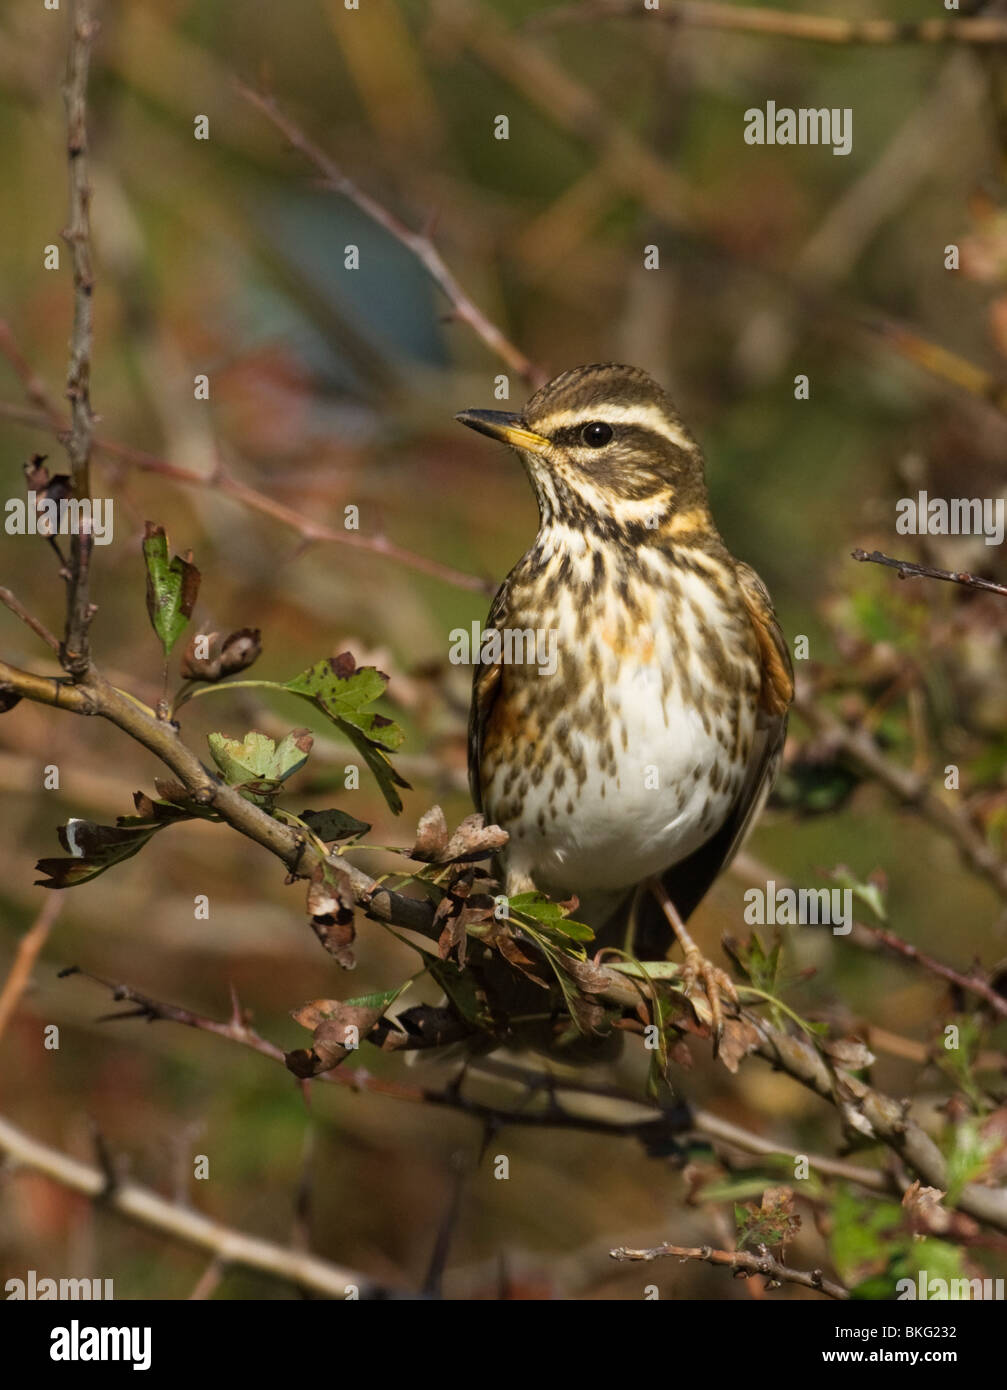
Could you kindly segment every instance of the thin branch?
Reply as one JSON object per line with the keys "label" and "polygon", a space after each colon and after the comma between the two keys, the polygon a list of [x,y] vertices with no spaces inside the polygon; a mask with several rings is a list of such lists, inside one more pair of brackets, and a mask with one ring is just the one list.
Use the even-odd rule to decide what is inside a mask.
{"label": "thin branch", "polygon": [[[923,1066],[930,1064],[935,1060],[935,1049],[923,1042],[912,1039],[872,1024],[864,1024],[865,1041],[872,1052],[881,1052]],[[975,1065],[978,1070],[988,1071],[1007,1072],[1007,1053],[984,1048],[975,1056]],[[865,944],[856,940],[856,925],[854,923],[853,944]]]}
{"label": "thin branch", "polygon": [[974,589],[991,592],[1003,596],[1007,596],[1007,586],[966,572],[957,572],[940,569],[932,566],[890,557],[876,550],[871,552],[858,548],[851,552],[853,558],[859,562],[869,562],[893,568],[897,571],[900,579],[915,577],[931,578],[961,585]]}
{"label": "thin branch", "polygon": [[541,385],[547,375],[511,342],[468,296],[443,260],[429,236],[413,230],[345,175],[332,158],[308,137],[292,118],[280,109],[272,96],[255,90],[239,81],[237,85],[241,95],[271,122],[293,148],[302,154],[320,173],[323,186],[347,198],[358,208],[410,251],[452,304],[453,317],[469,325],[489,349],[518,374],[535,386]]}
{"label": "thin branch", "polygon": [[611,18],[636,18],[660,23],[844,45],[939,44],[953,42],[983,45],[1007,44],[1007,19],[988,17],[913,20],[865,19],[848,20],[826,16],[790,13],[768,8],[708,2],[704,0],[663,0],[659,9],[645,10],[640,0],[585,0],[581,3],[536,16],[526,25],[530,29],[541,29]]}
{"label": "thin branch", "polygon": [[[90,395],[91,358],[93,345],[93,276],[90,241],[90,210],[91,192],[88,167],[87,111],[87,88],[92,46],[98,27],[90,15],[89,0],[75,0],[71,17],[71,33],[64,93],[67,128],[67,152],[69,175],[69,224],[63,234],[71,250],[73,267],[74,310],[66,393],[71,409],[71,428],[64,442],[70,463],[73,496],[81,500],[90,498],[90,463],[94,426]],[[89,599],[89,564],[93,540],[89,526],[82,524],[71,535],[66,624],[61,653],[62,664],[76,679],[82,677],[89,667],[88,628],[95,610]]]}
{"label": "thin branch", "polygon": [[152,1190],[134,1182],[117,1180],[110,1189],[106,1173],[43,1144],[0,1116],[0,1150],[14,1165],[47,1175],[62,1186],[85,1195],[136,1224],[193,1247],[209,1252],[225,1266],[237,1267],[272,1276],[301,1289],[343,1300],[353,1286],[362,1298],[383,1296],[387,1291],[365,1275],[304,1252],[297,1251],[245,1233],[168,1200]]}
{"label": "thin branch", "polygon": [[[93,452],[144,472],[155,474],[187,486],[211,488],[218,494],[229,496],[242,505],[292,529],[306,542],[334,543],[381,556],[419,572],[428,574],[456,587],[483,593],[492,593],[496,585],[485,577],[469,574],[437,560],[406,550],[381,533],[370,535],[335,528],[301,514],[235,478],[221,467],[210,476],[172,463],[148,452],[97,436],[93,441]],[[58,418],[51,420],[42,411],[33,411],[10,403],[0,402],[0,416],[32,427],[52,429],[60,438],[65,434],[66,423]]]}
{"label": "thin branch", "polygon": [[3,1035],[30,981],[33,966],[49,935],[50,931],[62,908],[62,902],[55,894],[48,901],[44,902],[33,924],[22,937],[6,980],[0,993],[0,1038]]}
{"label": "thin branch", "polygon": [[777,1155],[806,1158],[810,1169],[825,1175],[853,1182],[877,1193],[897,1193],[899,1189],[888,1173],[829,1156],[793,1149],[751,1132],[705,1110],[693,1110],[691,1130],[707,1138],[725,1143],[744,1152],[765,1157]]}
{"label": "thin branch", "polygon": [[970,867],[992,884],[1000,896],[1007,901],[1007,864],[993,849],[965,812],[953,808],[934,792],[928,779],[887,758],[868,732],[858,727],[849,727],[799,689],[793,708],[832,750],[843,755],[859,770],[879,783],[909,809],[913,810],[955,844]]}
{"label": "thin branch", "polygon": [[963,356],[932,341],[910,325],[889,317],[882,317],[872,310],[861,310],[858,315],[860,328],[879,339],[889,348],[905,360],[952,387],[990,405],[1000,413],[1007,413],[1007,385],[1001,376],[991,373]]}
{"label": "thin branch", "polygon": [[6,320],[0,320],[0,354],[8,360],[22,384],[27,400],[46,416],[48,425],[59,433],[67,429],[59,404],[54,400],[45,383],[35,372],[23,354]]}
{"label": "thin branch", "polygon": [[12,612],[45,642],[54,652],[58,653],[60,649],[59,640],[37,619],[32,616],[23,606],[10,589],[0,586],[0,602]]}
{"label": "thin branch", "polygon": [[651,1261],[657,1259],[671,1257],[684,1261],[693,1260],[707,1262],[749,1275],[761,1275],[772,1281],[791,1283],[815,1290],[837,1300],[847,1300],[850,1296],[848,1290],[843,1286],[825,1278],[821,1270],[803,1271],[786,1266],[776,1259],[762,1246],[758,1252],[718,1250],[709,1246],[689,1247],[667,1243],[650,1249],[631,1249],[621,1246],[610,1252],[612,1258],[621,1261]]}
{"label": "thin branch", "polygon": [[[544,1110],[508,1109],[468,1098],[456,1083],[440,1089],[408,1084],[374,1076],[359,1066],[351,1070],[337,1068],[317,1074],[311,1079],[347,1089],[415,1103],[424,1103],[455,1110],[494,1128],[509,1126],[532,1128],[557,1128],[637,1138],[643,1141],[668,1134],[670,1120],[668,1114],[652,1103],[613,1088],[594,1087],[562,1082],[554,1085],[551,1078],[510,1068],[527,1087],[529,1095],[535,1090],[548,1090],[550,1104]],[[78,974],[111,991],[114,1001],[135,1004],[135,1008],[101,1016],[99,1023],[138,1018],[176,1023],[219,1036],[284,1065],[285,1051],[262,1036],[247,1023],[236,1004],[229,1022],[221,1022],[177,1005],[159,1001],[127,984],[109,981],[75,966],[60,972],[60,979]],[[557,1092],[617,1100],[644,1111],[647,1117],[623,1122],[565,1111],[559,1103]],[[493,1076],[488,1060],[480,1069]],[[499,1074],[506,1075],[507,1068],[501,1066]]]}
{"label": "thin branch", "polygon": [[889,929],[856,921],[850,937],[851,943],[870,950],[886,949],[898,957],[916,963],[928,972],[950,983],[961,990],[979,997],[1001,1018],[1007,1018],[1007,999],[996,990],[983,975],[966,974],[924,952]]}

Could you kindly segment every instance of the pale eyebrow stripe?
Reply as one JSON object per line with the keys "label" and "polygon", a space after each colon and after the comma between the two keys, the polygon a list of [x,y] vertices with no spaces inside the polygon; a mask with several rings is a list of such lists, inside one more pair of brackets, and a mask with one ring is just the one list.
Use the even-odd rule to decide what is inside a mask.
{"label": "pale eyebrow stripe", "polygon": [[691,451],[695,448],[694,442],[676,422],[671,419],[660,406],[640,403],[628,405],[605,404],[597,407],[557,411],[529,426],[537,433],[546,433],[569,426],[597,421],[613,424],[626,424],[639,426],[662,436],[679,447]]}

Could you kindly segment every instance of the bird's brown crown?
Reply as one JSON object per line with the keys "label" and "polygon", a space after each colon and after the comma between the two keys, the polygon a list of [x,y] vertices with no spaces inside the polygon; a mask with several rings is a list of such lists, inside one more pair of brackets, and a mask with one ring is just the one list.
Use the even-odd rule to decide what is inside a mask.
{"label": "bird's brown crown", "polygon": [[705,529],[709,520],[702,454],[664,390],[645,371],[621,364],[594,364],[567,371],[542,387],[529,401],[520,417],[527,430],[547,441],[550,448],[523,454],[543,511],[565,519],[571,515],[606,515],[623,524],[645,523],[661,531],[692,518],[689,529]]}

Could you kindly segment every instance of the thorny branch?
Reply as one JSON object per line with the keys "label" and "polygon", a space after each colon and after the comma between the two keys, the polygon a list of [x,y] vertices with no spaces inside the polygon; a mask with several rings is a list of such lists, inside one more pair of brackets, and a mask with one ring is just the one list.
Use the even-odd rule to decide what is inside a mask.
{"label": "thorny branch", "polygon": [[[73,496],[81,500],[90,498],[90,463],[94,426],[90,395],[91,360],[93,341],[93,276],[90,240],[90,213],[91,189],[89,181],[87,123],[87,85],[92,46],[97,30],[86,0],[75,0],[71,21],[71,36],[64,93],[67,128],[67,152],[69,172],[69,222],[64,234],[73,258],[74,310],[66,394],[70,402],[71,426],[65,444],[70,463]],[[89,565],[93,541],[88,525],[80,525],[71,535],[66,627],[61,648],[61,663],[75,679],[84,675],[89,665],[88,629],[95,610],[89,599]]]}
{"label": "thorny branch", "polygon": [[850,1296],[846,1288],[825,1278],[821,1270],[803,1271],[786,1266],[775,1259],[764,1246],[758,1252],[718,1250],[709,1246],[689,1247],[667,1243],[660,1246],[648,1249],[615,1248],[610,1253],[612,1258],[621,1261],[649,1261],[669,1257],[707,1262],[734,1270],[745,1275],[762,1275],[771,1281],[792,1283],[821,1292],[834,1299],[845,1300]]}
{"label": "thorny branch", "polygon": [[1007,997],[998,992],[986,978],[975,973],[966,974],[929,955],[888,929],[858,922],[854,924],[850,939],[853,944],[869,950],[887,949],[894,955],[918,964],[926,971],[964,991],[977,996],[1000,1018],[1007,1018]]}
{"label": "thorny branch", "polygon": [[[461,1080],[440,1090],[374,1076],[361,1066],[348,1070],[338,1068],[315,1075],[315,1080],[353,1090],[411,1102],[433,1104],[459,1111],[499,1128],[510,1125],[573,1129],[635,1137],[650,1148],[673,1136],[690,1134],[758,1156],[786,1154],[792,1158],[796,1152],[699,1108],[678,1117],[649,1100],[615,1087],[556,1080],[542,1073],[486,1057],[472,1066],[473,1071],[520,1085],[528,1094],[545,1091],[549,1105],[543,1112],[491,1106],[470,1100],[463,1092]],[[126,984],[110,982],[74,966],[61,972],[61,978],[78,973],[110,990],[115,1001],[134,1004],[135,1008],[103,1016],[102,1022],[134,1018],[173,1022],[219,1036],[282,1064],[285,1052],[251,1027],[235,998],[228,1022],[213,1019],[172,1003],[156,1000]],[[879,1194],[900,1190],[887,1173],[826,1155],[802,1152],[812,1171],[850,1181]],[[564,1097],[573,1102],[580,1097],[612,1102],[615,1107],[644,1113],[644,1118],[617,1122],[581,1115],[563,1106]]]}

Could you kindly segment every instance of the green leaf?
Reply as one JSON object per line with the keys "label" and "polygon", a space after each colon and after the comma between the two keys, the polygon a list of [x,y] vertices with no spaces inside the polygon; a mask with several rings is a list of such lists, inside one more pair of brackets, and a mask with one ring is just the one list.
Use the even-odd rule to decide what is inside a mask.
{"label": "green leaf", "polygon": [[453,961],[432,959],[426,964],[429,974],[441,988],[464,1019],[484,1031],[492,1028],[492,1017],[484,994],[479,988],[471,970],[462,970]]}
{"label": "green leaf", "polygon": [[579,941],[589,941],[594,939],[594,932],[590,927],[567,916],[567,909],[561,904],[554,902],[540,892],[532,891],[515,895],[508,900],[509,911],[514,914],[528,918],[571,939]]}
{"label": "green leaf", "polygon": [[1000,1144],[996,1138],[982,1133],[980,1120],[966,1117],[954,1126],[952,1144],[947,1155],[946,1203],[952,1207],[958,1200],[966,1184],[985,1176],[989,1160]]}
{"label": "green leaf", "polygon": [[247,787],[260,792],[275,791],[285,779],[301,768],[306,761],[313,743],[312,735],[305,729],[297,729],[285,736],[278,745],[269,737],[254,731],[248,732],[241,741],[233,740],[220,733],[210,733],[207,737],[213,759],[230,785]]}
{"label": "green leaf", "polygon": [[286,689],[310,699],[335,721],[348,724],[364,735],[371,741],[390,751],[397,749],[403,740],[403,731],[392,721],[379,713],[363,708],[383,696],[388,679],[374,667],[357,668],[350,653],[344,653],[337,657],[319,661],[293,679],[284,683]]}
{"label": "green leaf", "polygon": [[402,744],[404,734],[400,727],[383,715],[365,708],[381,696],[387,685],[387,677],[373,667],[357,667],[350,652],[318,662],[279,687],[308,700],[325,714],[351,741],[365,759],[392,811],[398,815],[403,809],[396,787],[409,789],[409,785],[395,770],[386,754]]}
{"label": "green leaf", "polygon": [[757,932],[752,932],[747,942],[733,948],[731,953],[754,987],[770,994],[775,994],[778,979],[781,951],[781,942],[778,937],[772,949],[767,952]]}
{"label": "green leaf", "polygon": [[322,842],[337,841],[357,837],[367,833],[372,826],[337,808],[331,808],[322,811],[306,810],[301,813],[300,818]]}
{"label": "green leaf", "polygon": [[143,546],[143,553],[146,570],[146,604],[151,623],[162,644],[166,658],[190,619],[198,595],[201,577],[199,571],[191,562],[176,555],[169,561],[169,550],[165,529],[147,521]]}
{"label": "green leaf", "polygon": [[407,979],[400,985],[386,991],[372,993],[343,1001],[344,1005],[370,1009],[380,1009],[383,1013],[412,983],[412,979]]}
{"label": "green leaf", "polygon": [[854,898],[866,905],[882,923],[887,920],[887,916],[883,889],[879,883],[869,880],[862,883],[845,865],[838,865],[829,876],[843,889],[850,889]]}
{"label": "green leaf", "polygon": [[904,1210],[894,1202],[862,1199],[845,1186],[838,1190],[833,1206],[830,1251],[834,1264],[844,1282],[850,1287],[888,1268],[890,1261],[905,1252],[912,1237],[906,1227]]}

